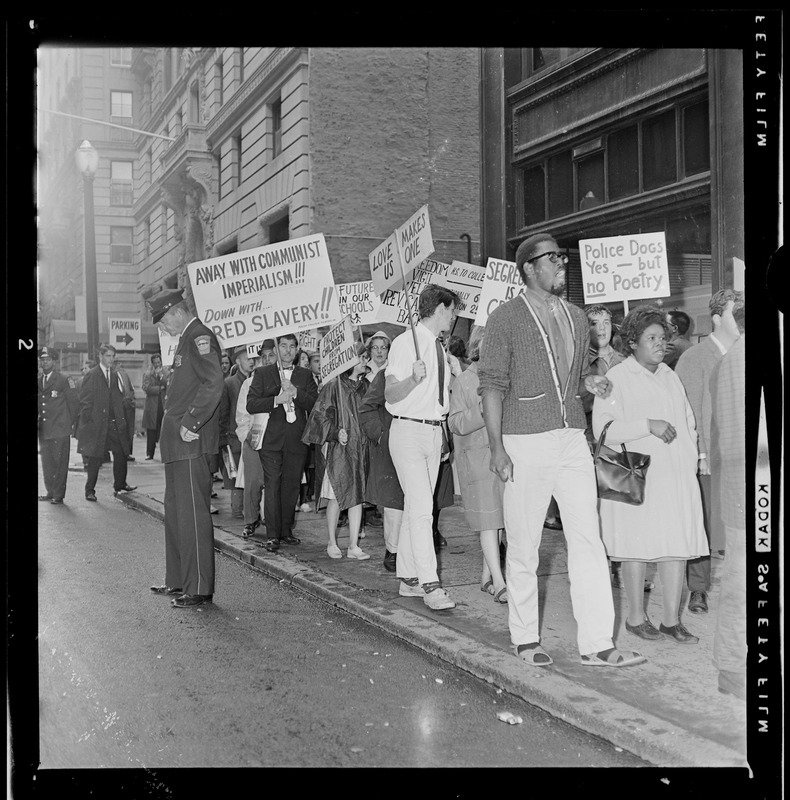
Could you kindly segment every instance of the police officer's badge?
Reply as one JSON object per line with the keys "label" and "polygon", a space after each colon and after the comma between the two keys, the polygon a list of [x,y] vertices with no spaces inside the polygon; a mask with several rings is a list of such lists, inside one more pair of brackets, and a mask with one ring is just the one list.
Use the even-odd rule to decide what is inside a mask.
{"label": "police officer's badge", "polygon": [[208,355],[210,352],[210,346],[211,344],[209,335],[202,335],[195,338],[194,340],[200,354],[203,355]]}
{"label": "police officer's badge", "polygon": [[57,390],[52,390],[51,392],[51,396],[52,398],[56,398],[58,397],[58,393]]}

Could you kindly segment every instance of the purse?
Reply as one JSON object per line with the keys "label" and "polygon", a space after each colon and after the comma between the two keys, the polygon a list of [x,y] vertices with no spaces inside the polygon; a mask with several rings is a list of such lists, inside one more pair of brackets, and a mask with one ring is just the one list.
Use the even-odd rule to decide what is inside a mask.
{"label": "purse", "polygon": [[629,451],[621,443],[621,452],[604,445],[607,430],[612,421],[610,420],[603,429],[596,445],[593,455],[599,498],[634,505],[642,505],[644,498],[646,475],[651,459],[650,455]]}

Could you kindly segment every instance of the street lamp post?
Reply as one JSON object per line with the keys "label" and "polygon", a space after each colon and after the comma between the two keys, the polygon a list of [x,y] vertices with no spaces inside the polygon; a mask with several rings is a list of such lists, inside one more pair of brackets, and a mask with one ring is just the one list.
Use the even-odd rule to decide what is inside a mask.
{"label": "street lamp post", "polygon": [[83,177],[83,232],[86,308],[87,346],[89,359],[96,359],[99,343],[99,330],[97,284],[93,184],[99,161],[98,151],[85,139],[76,152],[77,166]]}

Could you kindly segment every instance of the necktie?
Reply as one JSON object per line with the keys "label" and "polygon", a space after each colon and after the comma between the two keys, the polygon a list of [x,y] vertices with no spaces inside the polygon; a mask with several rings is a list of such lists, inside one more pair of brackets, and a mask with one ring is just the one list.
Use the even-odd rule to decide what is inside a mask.
{"label": "necktie", "polygon": [[439,396],[439,403],[442,408],[444,404],[444,391],[445,369],[445,354],[442,346],[438,338],[435,341],[438,364]]}
{"label": "necktie", "polygon": [[562,387],[565,386],[569,372],[569,366],[565,341],[559,319],[559,314],[563,313],[558,299],[552,296],[547,300],[549,323],[549,337],[557,368],[559,380]]}
{"label": "necktie", "polygon": [[[295,409],[292,401],[285,405],[286,422],[293,423],[296,419]],[[293,369],[283,370],[283,371],[283,375],[289,379],[293,373]],[[286,370],[289,373],[286,376]]]}
{"label": "necktie", "polygon": [[104,372],[105,376],[108,386],[110,386],[111,388],[110,374],[109,370],[104,369]]}

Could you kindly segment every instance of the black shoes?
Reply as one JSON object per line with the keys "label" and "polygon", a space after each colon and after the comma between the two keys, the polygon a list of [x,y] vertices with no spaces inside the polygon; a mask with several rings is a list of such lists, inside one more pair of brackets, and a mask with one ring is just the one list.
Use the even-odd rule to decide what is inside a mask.
{"label": "black shoes", "polygon": [[135,491],[137,487],[131,486],[128,483],[119,489],[116,489],[114,493],[116,497],[117,496],[123,493]]}
{"label": "black shoes", "polygon": [[85,498],[88,501],[93,502],[97,502],[97,498],[94,492],[93,492],[86,493]]}
{"label": "black shoes", "polygon": [[51,504],[63,504],[63,498],[58,498],[54,497],[50,500]]}
{"label": "black shoes", "polygon": [[688,609],[690,613],[699,614],[703,614],[708,613],[707,593],[703,591],[692,591],[690,594],[690,598],[688,604]]}
{"label": "black shoes", "polygon": [[53,496],[48,494],[44,495],[38,496],[38,500],[41,501],[51,501],[53,498]]}
{"label": "black shoes", "polygon": [[301,539],[297,538],[292,534],[281,538],[279,543],[290,545],[295,545],[300,543]]}
{"label": "black shoes", "polygon": [[699,637],[693,635],[679,622],[673,626],[664,626],[662,622],[659,627],[660,633],[679,644],[697,644],[699,641]]}
{"label": "black shoes", "polygon": [[348,518],[347,511],[341,511],[338,519],[336,527],[339,528],[343,527],[347,527],[349,523]]}
{"label": "black shoes", "polygon": [[393,553],[385,549],[385,556],[383,562],[384,567],[387,571],[392,572],[396,572],[396,565],[397,553]]}
{"label": "black shoes", "polygon": [[172,600],[171,605],[177,608],[196,607],[212,601],[214,595],[190,595],[184,594]]}
{"label": "black shoes", "polygon": [[643,622],[635,626],[630,625],[626,620],[625,627],[627,631],[641,638],[648,640],[657,640],[662,638],[662,633],[654,626],[650,620],[646,618]]}
{"label": "black shoes", "polygon": [[183,594],[183,590],[180,588],[175,588],[164,585],[160,586],[154,586],[150,587],[151,591],[157,594],[164,595],[179,595]]}
{"label": "black shoes", "polygon": [[437,550],[442,547],[447,547],[447,540],[442,536],[440,532],[437,531],[433,533],[434,548]]}
{"label": "black shoes", "polygon": [[280,540],[276,539],[268,539],[264,544],[264,546],[267,551],[275,553],[278,552],[280,545]]}
{"label": "black shoes", "polygon": [[261,520],[259,517],[255,522],[245,525],[243,529],[242,537],[246,539],[253,535],[254,531],[261,525]]}
{"label": "black shoes", "polygon": [[127,461],[131,461],[132,462],[136,461],[135,457],[131,455],[127,456]]}
{"label": "black shoes", "polygon": [[560,519],[556,517],[547,517],[544,522],[544,528],[547,528],[551,530],[562,530],[563,528],[562,524]]}

